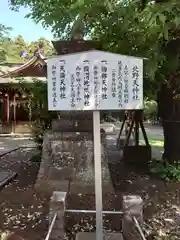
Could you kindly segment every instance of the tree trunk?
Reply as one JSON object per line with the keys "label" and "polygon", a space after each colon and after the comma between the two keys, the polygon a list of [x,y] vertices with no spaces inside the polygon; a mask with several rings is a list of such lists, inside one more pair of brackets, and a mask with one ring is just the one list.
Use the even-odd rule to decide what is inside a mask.
{"label": "tree trunk", "polygon": [[161,118],[163,130],[164,132],[164,150],[163,159],[169,163],[170,164],[177,162],[180,162],[180,100],[178,99],[174,99],[173,96],[173,90],[164,85],[163,85],[161,89],[158,94],[158,107],[159,117]]}

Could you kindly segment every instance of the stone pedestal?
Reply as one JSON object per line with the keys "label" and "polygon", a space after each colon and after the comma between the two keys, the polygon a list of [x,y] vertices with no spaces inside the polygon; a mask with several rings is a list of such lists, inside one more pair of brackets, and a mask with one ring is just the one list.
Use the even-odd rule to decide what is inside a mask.
{"label": "stone pedestal", "polygon": [[42,158],[39,172],[37,181],[35,186],[37,190],[43,193],[47,193],[51,195],[54,190],[56,190],[68,192],[69,186],[69,182],[76,178],[75,177],[74,150],[74,146],[71,142],[63,141],[64,135],[59,132],[47,131],[44,136],[42,154]]}
{"label": "stone pedestal", "polygon": [[[65,191],[69,191],[68,185],[70,187],[70,191],[74,192],[78,192],[84,189],[88,192],[94,192],[94,174],[93,139],[93,134],[90,132],[59,132],[47,131],[44,136],[42,156],[42,159],[37,181],[36,184],[36,189],[42,191],[48,191],[51,195],[53,190]],[[108,165],[106,150],[106,136],[103,131],[101,135],[102,147],[102,174],[103,186],[107,186],[105,191],[113,191]]]}
{"label": "stone pedestal", "polygon": [[141,197],[139,196],[130,195],[128,196],[124,196],[123,199],[123,211],[124,213],[122,221],[122,231],[123,235],[126,240],[140,240],[142,239],[133,220],[133,217],[135,217],[140,225],[141,227],[143,223],[143,202]]}
{"label": "stone pedestal", "polygon": [[[77,240],[96,240],[96,233],[92,232],[79,232],[78,234],[77,232],[76,239]],[[123,240],[123,237],[121,233],[105,233],[103,239],[104,240]]]}
{"label": "stone pedestal", "polygon": [[55,240],[64,239],[65,233],[65,229],[64,227],[65,221],[64,217],[65,213],[65,208],[66,192],[58,192],[54,191],[52,197],[51,196],[49,215],[49,226],[51,226],[52,221],[55,215],[56,214],[57,214],[50,236],[50,240]]}

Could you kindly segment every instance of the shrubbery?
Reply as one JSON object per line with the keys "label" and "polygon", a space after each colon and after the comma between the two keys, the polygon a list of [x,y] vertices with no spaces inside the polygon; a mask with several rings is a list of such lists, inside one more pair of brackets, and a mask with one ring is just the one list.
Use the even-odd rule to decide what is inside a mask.
{"label": "shrubbery", "polygon": [[26,90],[29,94],[31,102],[32,118],[34,121],[32,122],[33,126],[32,132],[33,138],[39,149],[43,148],[42,147],[43,139],[44,132],[51,127],[51,123],[53,119],[57,118],[57,112],[53,111],[48,111],[47,83],[36,79],[33,79],[33,84],[29,85],[25,84],[23,80],[20,81],[20,86],[22,87],[22,91]]}
{"label": "shrubbery", "polygon": [[151,173],[155,174],[161,178],[168,181],[180,181],[180,164],[178,163],[171,165],[173,164],[167,164],[166,162],[162,160],[163,161],[156,161],[151,164],[150,169]]}
{"label": "shrubbery", "polygon": [[151,100],[147,99],[144,101],[144,116],[146,120],[151,120],[153,121],[157,119],[157,102],[155,100]]}

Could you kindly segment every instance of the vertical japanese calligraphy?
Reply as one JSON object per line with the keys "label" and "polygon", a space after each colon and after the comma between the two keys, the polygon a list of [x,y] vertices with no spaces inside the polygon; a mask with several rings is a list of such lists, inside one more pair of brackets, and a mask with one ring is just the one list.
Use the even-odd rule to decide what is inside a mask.
{"label": "vertical japanese calligraphy", "polygon": [[116,71],[114,68],[112,71],[112,82],[111,89],[112,97],[115,98],[116,96]]}
{"label": "vertical japanese calligraphy", "polygon": [[71,78],[70,81],[71,79],[70,84],[71,89],[70,100],[70,104],[73,109],[75,106],[76,99],[75,88],[75,78],[74,74],[71,74]]}
{"label": "vertical japanese calligraphy", "polygon": [[66,79],[65,68],[66,62],[64,60],[60,60],[60,70],[59,68],[60,72],[60,99],[66,99],[66,88],[65,77]]}
{"label": "vertical japanese calligraphy", "polygon": [[138,80],[139,76],[139,70],[137,65],[135,65],[134,67],[133,65],[132,74],[133,83],[132,83],[133,85],[132,86],[133,100],[139,100],[139,89],[140,91],[139,86]]}
{"label": "vertical japanese calligraphy", "polygon": [[98,67],[96,64],[93,68],[94,74],[93,73],[94,77],[94,93],[95,103],[95,107],[98,108],[100,103],[100,101],[99,97],[100,91],[99,92],[100,88],[100,84],[98,78]]}
{"label": "vertical japanese calligraphy", "polygon": [[126,105],[129,101],[129,87],[128,84],[129,86],[128,81],[128,75],[129,75],[128,71],[128,67],[129,66],[125,65],[124,72],[124,103],[126,103]]}
{"label": "vertical japanese calligraphy", "polygon": [[123,105],[123,97],[122,93],[123,95],[122,91],[123,87],[123,83],[122,68],[122,61],[118,61],[118,87],[117,85],[118,91],[118,97],[117,95],[118,99],[118,106],[120,109]]}
{"label": "vertical japanese calligraphy", "polygon": [[48,104],[49,110],[76,111],[84,110],[82,111],[110,110],[143,109],[143,59],[135,57],[128,56],[95,50],[82,52],[67,54],[47,59],[48,95]]}
{"label": "vertical japanese calligraphy", "polygon": [[53,107],[56,107],[57,105],[57,92],[56,94],[57,88],[56,90],[57,86],[56,71],[56,65],[54,64],[52,64],[52,69],[51,67],[52,75],[52,103]]}
{"label": "vertical japanese calligraphy", "polygon": [[84,62],[84,69],[83,67],[84,73],[84,106],[90,106],[90,73],[89,66],[89,62],[90,61],[86,60]]}
{"label": "vertical japanese calligraphy", "polygon": [[77,92],[76,101],[79,102],[80,102],[82,98],[81,97],[81,86],[82,88],[81,84],[81,80],[80,76],[81,72],[79,71],[81,71],[81,67],[79,66],[77,66],[76,69],[76,82]]}
{"label": "vertical japanese calligraphy", "polygon": [[101,96],[102,100],[107,100],[108,95],[107,94],[107,89],[108,91],[107,84],[107,62],[108,61],[104,60],[102,61],[101,62],[101,72],[102,88],[102,92]]}

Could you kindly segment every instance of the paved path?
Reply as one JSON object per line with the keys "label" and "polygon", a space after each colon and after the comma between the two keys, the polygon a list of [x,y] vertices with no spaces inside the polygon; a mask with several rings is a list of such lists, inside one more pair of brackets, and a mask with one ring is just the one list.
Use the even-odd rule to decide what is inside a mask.
{"label": "paved path", "polygon": [[[19,165],[18,160],[19,162],[19,151],[15,152],[14,152],[3,157],[2,156],[3,153],[9,152],[19,147],[30,147],[34,146],[34,145],[33,141],[28,138],[30,137],[0,137],[0,153],[1,157],[0,161],[1,165],[0,170],[0,189],[10,181],[16,176],[17,168],[17,167],[13,169],[16,171],[10,171],[11,168],[7,167],[10,165],[15,165],[13,166]],[[14,154],[18,156],[14,162]],[[28,152],[26,148],[25,150],[24,148],[25,153]],[[23,150],[23,149],[21,150],[22,152]]]}
{"label": "paved path", "polygon": [[23,146],[24,147],[28,147],[35,146],[35,145],[32,140],[29,139],[29,137],[0,137],[0,154],[3,154],[16,148],[19,147]]}
{"label": "paved path", "polygon": [[[145,128],[147,134],[149,139],[152,140],[157,140],[163,141],[164,137],[163,136],[163,130],[161,126],[155,126],[151,124],[146,124],[148,123],[144,124]],[[119,132],[120,128],[116,128],[118,133],[115,135],[108,135],[107,137],[108,143],[108,147],[115,150],[116,148],[116,142]],[[152,149],[152,157],[158,159],[160,159],[162,155],[163,151],[163,147],[159,147],[153,146]],[[140,139],[143,139],[142,134],[140,134]]]}
{"label": "paved path", "polygon": [[[28,136],[24,137],[14,137],[8,136],[10,137],[0,137],[0,154],[10,151],[16,148],[21,146],[28,147],[35,146],[35,144],[33,142]],[[149,124],[145,124],[145,128],[149,139],[158,140],[163,140],[163,131],[161,127],[160,126],[156,126]],[[116,140],[118,136],[118,134],[114,135],[109,135],[108,138],[108,144],[111,145],[116,145]],[[117,128],[117,132],[119,132],[119,128]],[[141,138],[142,140],[142,135]]]}
{"label": "paved path", "polygon": [[[157,125],[153,125],[148,123],[144,123],[144,126],[147,134],[150,139],[157,140],[163,140],[164,136],[163,135],[163,130],[161,126]],[[120,127],[119,126],[115,129],[119,132],[120,131]]]}

